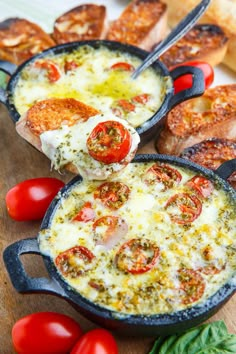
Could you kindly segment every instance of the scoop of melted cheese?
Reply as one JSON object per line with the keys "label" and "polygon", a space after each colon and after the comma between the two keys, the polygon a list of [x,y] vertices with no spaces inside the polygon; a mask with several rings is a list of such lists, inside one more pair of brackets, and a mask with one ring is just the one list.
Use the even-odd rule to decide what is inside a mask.
{"label": "scoop of melted cheese", "polygon": [[40,135],[41,145],[42,150],[46,156],[50,159],[54,168],[58,170],[68,163],[72,163],[83,177],[90,179],[105,179],[111,175],[123,169],[125,165],[123,161],[120,163],[105,164],[94,159],[89,155],[86,143],[88,137],[98,123],[110,120],[118,121],[126,127],[130,133],[132,141],[131,147],[129,152],[125,159],[127,162],[131,160],[138,146],[140,139],[138,134],[134,128],[129,125],[126,121],[115,117],[110,115],[105,114],[91,117],[91,118],[84,122],[80,122],[72,126],[62,125],[61,129],[46,131]]}
{"label": "scoop of melted cheese", "polygon": [[[168,212],[165,208],[166,201],[176,193],[194,193],[186,188],[186,181],[193,177],[194,172],[181,167],[171,166],[181,172],[182,178],[180,183],[171,188],[164,190],[159,182],[149,185],[144,182],[147,170],[153,165],[152,161],[147,163],[131,163],[117,176],[110,177],[107,181],[118,181],[127,185],[131,191],[128,199],[118,210],[112,210],[102,204],[99,199],[94,198],[94,191],[100,186],[102,182],[85,180],[81,183],[75,184],[66,197],[62,198],[47,230],[41,230],[39,237],[40,249],[42,253],[49,256],[53,262],[60,253],[79,245],[87,247],[95,256],[91,264],[91,268],[82,275],[75,277],[65,276],[59,272],[61,276],[69,285],[83,296],[98,305],[123,314],[157,314],[174,312],[196,304],[201,304],[218,290],[236,271],[236,230],[235,207],[226,192],[216,183],[214,190],[210,197],[202,200],[202,212],[194,221],[186,225],[182,225],[172,221]],[[149,270],[142,274],[133,274],[120,270],[116,265],[115,258],[118,251],[124,243],[135,238],[144,238],[157,245],[160,253],[155,265]],[[87,222],[73,222],[72,219],[79,205],[89,201],[95,213],[95,220],[103,216],[111,215],[122,218],[128,226],[128,230],[113,247],[109,248],[96,242],[93,227],[94,220]],[[199,300],[189,304],[184,304],[181,300],[182,292],[178,275],[178,270],[182,268],[197,270],[209,266],[215,267],[221,271],[214,274],[201,273],[205,286],[204,294]],[[102,286],[102,291],[91,286],[91,281]]]}

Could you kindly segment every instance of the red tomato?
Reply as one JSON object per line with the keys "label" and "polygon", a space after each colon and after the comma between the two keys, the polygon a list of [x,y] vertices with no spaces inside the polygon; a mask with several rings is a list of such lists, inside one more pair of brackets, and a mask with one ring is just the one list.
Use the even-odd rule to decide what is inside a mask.
{"label": "red tomato", "polygon": [[[198,68],[202,70],[204,75],[205,89],[207,89],[213,83],[214,79],[214,71],[211,65],[206,62],[202,61],[188,61],[190,62],[185,62],[177,65],[171,68],[172,69],[173,69],[180,66],[193,66]],[[174,81],[174,85],[175,93],[177,93],[185,89],[193,87],[192,86],[192,76],[191,74],[187,74],[178,78]]]}
{"label": "red tomato", "polygon": [[[56,265],[60,271],[64,276],[69,276],[73,278],[75,278],[82,274],[87,270],[90,268],[90,264],[93,258],[95,257],[91,251],[87,248],[83,246],[75,246],[61,253],[56,257],[55,262]],[[82,262],[78,262],[78,259],[82,260]]]}
{"label": "red tomato", "polygon": [[34,63],[34,66],[40,69],[43,69],[47,71],[47,76],[49,81],[51,82],[55,82],[59,80],[61,76],[61,75],[58,65],[53,62],[49,60],[39,60]]}
{"label": "red tomato", "polygon": [[135,103],[145,104],[146,103],[150,100],[151,96],[150,94],[144,94],[146,93],[142,94],[136,96],[132,98],[132,101]]}
{"label": "red tomato", "polygon": [[214,187],[211,181],[210,181],[206,178],[202,176],[198,176],[196,175],[188,181],[187,181],[186,185],[192,189],[196,192],[202,197],[206,198],[209,196],[210,196],[214,189]]}
{"label": "red tomato", "polygon": [[68,71],[72,71],[78,68],[79,66],[79,64],[78,64],[73,60],[69,61],[66,61],[64,65],[64,70],[66,74]]}
{"label": "red tomato", "polygon": [[14,348],[18,354],[49,354],[64,354],[70,351],[82,334],[81,328],[77,322],[68,316],[59,313],[51,312],[38,312],[26,316],[18,320],[14,325],[12,331],[12,337]]}
{"label": "red tomato", "polygon": [[180,289],[184,291],[184,295],[182,299],[182,303],[187,305],[188,304],[198,301],[203,295],[205,290],[205,284],[204,280],[199,272],[191,269],[190,269],[183,268],[178,271],[178,276],[180,283]]}
{"label": "red tomato", "polygon": [[104,329],[94,329],[84,334],[78,341],[70,353],[71,354],[118,354],[118,347],[114,338],[111,333]]}
{"label": "red tomato", "polygon": [[168,210],[169,208],[170,216],[171,220],[179,224],[187,224],[194,221],[200,214],[202,210],[202,204],[200,200],[193,194],[183,193],[178,193],[169,198],[169,199],[164,207]]}
{"label": "red tomato", "polygon": [[129,101],[125,99],[121,99],[119,100],[114,104],[118,107],[114,107],[114,108],[118,108],[119,110],[119,106],[122,110],[123,111],[127,113],[136,111],[135,110],[135,105],[133,104]]}
{"label": "red tomato", "polygon": [[123,244],[118,251],[116,255],[115,260],[117,266],[120,270],[134,274],[140,274],[146,272],[152,268],[155,264],[159,255],[159,248],[153,243],[150,240],[142,238],[143,239],[132,239]]}
{"label": "red tomato", "polygon": [[121,182],[118,182],[112,181],[110,182],[106,182],[102,184],[95,190],[94,194],[94,198],[96,199],[100,199],[100,200],[104,205],[110,209],[115,210],[119,209],[128,199],[129,198],[130,190],[128,186]]}
{"label": "red tomato", "polygon": [[78,221],[87,222],[94,219],[95,217],[95,213],[93,209],[92,210],[92,206],[91,202],[85,202],[84,204],[76,215],[73,219],[73,221]]}
{"label": "red tomato", "polygon": [[120,162],[126,157],[130,150],[131,144],[131,136],[128,130],[120,123],[116,121],[106,121],[98,124],[93,130],[89,136],[87,140],[87,146],[90,156],[99,161],[105,163],[103,164],[108,164]]}
{"label": "red tomato", "polygon": [[182,177],[180,173],[175,169],[166,164],[160,164],[156,163],[153,165],[147,170],[144,181],[146,184],[151,185],[157,183],[162,183],[164,187],[163,186],[163,190],[165,190],[171,188],[175,185],[176,185],[181,181]]}
{"label": "red tomato", "polygon": [[115,70],[131,71],[134,71],[134,67],[133,65],[126,62],[120,62],[113,64],[110,68],[110,69]]}
{"label": "red tomato", "polygon": [[16,185],[6,193],[6,201],[7,209],[9,214],[14,220],[21,221],[34,220],[38,220],[43,218],[45,213],[51,202],[58,192],[65,184],[61,181],[55,178],[41,177],[43,178],[36,178],[23,181]]}
{"label": "red tomato", "polygon": [[107,246],[105,247],[109,249],[111,248],[120,241],[120,240],[128,231],[128,226],[124,219],[120,217],[112,215],[105,215],[107,216],[103,216],[95,221],[93,225],[94,237],[96,244]]}

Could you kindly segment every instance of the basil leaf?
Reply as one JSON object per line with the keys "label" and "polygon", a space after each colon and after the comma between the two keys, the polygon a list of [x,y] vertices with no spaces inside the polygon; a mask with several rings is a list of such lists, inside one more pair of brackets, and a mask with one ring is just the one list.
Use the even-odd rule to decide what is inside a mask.
{"label": "basil leaf", "polygon": [[158,353],[160,348],[164,341],[165,341],[166,337],[159,337],[154,343],[154,344],[151,351],[150,350],[149,354],[154,354]]}
{"label": "basil leaf", "polygon": [[178,337],[178,335],[173,335],[169,337],[168,337],[162,345],[159,352],[156,353],[163,354],[169,353],[169,349],[176,340]]}

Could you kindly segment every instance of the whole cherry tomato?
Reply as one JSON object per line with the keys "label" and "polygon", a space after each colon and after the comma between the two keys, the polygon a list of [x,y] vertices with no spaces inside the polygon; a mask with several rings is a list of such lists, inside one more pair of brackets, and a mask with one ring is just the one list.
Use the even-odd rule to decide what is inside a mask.
{"label": "whole cherry tomato", "polygon": [[[177,65],[171,68],[172,69],[173,69],[180,66],[193,66],[202,70],[204,75],[205,89],[207,89],[213,83],[214,77],[214,71],[211,65],[206,62],[202,61],[189,61]],[[178,78],[174,81],[174,85],[175,93],[177,93],[185,89],[193,87],[192,86],[192,76],[191,74],[187,74]]]}
{"label": "whole cherry tomato", "polygon": [[78,341],[70,353],[71,354],[118,354],[118,348],[116,342],[114,338],[110,332],[104,329],[94,329],[84,334]]}
{"label": "whole cherry tomato", "polygon": [[42,219],[48,207],[55,196],[58,192],[65,184],[61,181],[55,178],[43,177],[40,178],[28,179],[16,185],[7,192],[6,197],[6,201],[7,209],[9,214],[13,219],[18,221],[37,220]]}
{"label": "whole cherry tomato", "polygon": [[18,354],[64,354],[70,351],[81,336],[82,332],[80,325],[74,320],[68,316],[59,313],[51,312],[38,312],[26,316],[18,320],[14,325],[12,331],[12,337],[14,348]]}

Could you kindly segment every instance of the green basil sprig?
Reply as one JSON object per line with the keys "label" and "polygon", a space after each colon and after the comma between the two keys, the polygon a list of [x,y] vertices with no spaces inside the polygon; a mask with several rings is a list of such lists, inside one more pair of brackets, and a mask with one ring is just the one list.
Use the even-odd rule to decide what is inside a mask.
{"label": "green basil sprig", "polygon": [[228,333],[226,325],[223,321],[217,321],[211,323],[202,325],[191,329],[180,334],[176,334],[168,337],[160,337],[156,340],[152,349],[148,354],[225,354],[230,353],[236,354],[236,335]]}

